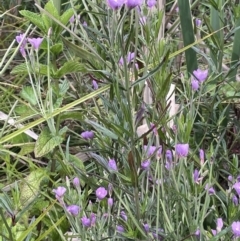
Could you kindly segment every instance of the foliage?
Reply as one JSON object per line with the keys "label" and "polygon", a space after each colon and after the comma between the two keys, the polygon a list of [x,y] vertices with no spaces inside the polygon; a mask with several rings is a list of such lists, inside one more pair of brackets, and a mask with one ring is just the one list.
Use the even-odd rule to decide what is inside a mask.
{"label": "foliage", "polygon": [[[38,1],[31,7],[22,0],[17,12],[11,12],[12,1],[7,1],[0,8],[4,35],[0,35],[2,49],[1,54],[0,73],[1,109],[0,113],[1,127],[0,145],[1,181],[0,208],[0,240],[190,240],[238,240],[240,183],[238,167],[239,143],[239,51],[239,8],[231,1],[183,1],[168,1],[164,7],[161,0],[156,5],[150,0],[135,7],[136,1],[118,2],[118,7],[111,1]],[[5,29],[12,33],[6,36]]]}

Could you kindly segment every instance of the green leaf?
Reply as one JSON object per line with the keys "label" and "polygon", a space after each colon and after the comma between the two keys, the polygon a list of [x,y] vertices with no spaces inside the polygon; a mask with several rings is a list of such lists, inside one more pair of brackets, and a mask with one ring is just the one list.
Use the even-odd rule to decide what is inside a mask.
{"label": "green leaf", "polygon": [[[192,22],[192,18],[190,6],[190,1],[186,1],[178,0],[178,4],[179,8],[180,19],[182,34],[183,38],[184,46],[187,46],[195,42],[194,32]],[[186,61],[188,73],[189,77],[191,73],[198,68],[197,61],[197,59],[196,52],[192,49],[191,48],[185,51]]]}
{"label": "green leaf", "polygon": [[74,12],[72,8],[67,10],[61,15],[60,20],[65,26],[69,21],[72,16],[73,16]]}
{"label": "green leaf", "polygon": [[75,60],[76,61],[72,60],[71,61],[64,63],[64,64],[60,69],[55,72],[54,77],[56,78],[60,78],[67,74],[81,72],[83,72],[85,69],[83,64],[81,64]]}
{"label": "green leaf", "polygon": [[46,29],[44,25],[44,23],[41,16],[40,15],[27,10],[23,10],[19,11],[22,16],[23,16],[30,21],[35,25],[44,33],[46,33],[47,30]]}
{"label": "green leaf", "polygon": [[36,157],[40,157],[44,155],[45,155],[51,151],[57,146],[62,143],[63,139],[62,137],[58,135],[54,136],[50,131],[50,130],[46,128],[46,129],[43,130],[40,135],[36,142],[34,152]]}
{"label": "green leaf", "polygon": [[22,185],[20,187],[20,203],[21,207],[26,206],[35,198],[39,191],[40,184],[45,175],[46,171],[42,169],[39,169],[32,171],[23,181]]}
{"label": "green leaf", "polygon": [[48,70],[48,66],[46,65],[40,64],[36,64],[35,68],[33,69],[31,65],[27,66],[26,63],[21,63],[23,64],[16,65],[11,72],[11,74],[26,74],[30,72],[31,73],[38,73],[42,75],[47,75],[48,73],[47,68]]}
{"label": "green leaf", "polygon": [[97,56],[96,56],[90,52],[84,49],[80,46],[76,45],[69,41],[64,38],[62,38],[63,43],[71,50],[72,50],[74,54],[82,59],[87,60],[91,60],[89,61],[95,60],[99,60]]}
{"label": "green leaf", "polygon": [[61,53],[62,53],[63,49],[63,44],[62,43],[58,43],[56,44],[52,46],[51,46],[50,50],[53,54],[57,55]]}
{"label": "green leaf", "polygon": [[67,92],[67,91],[69,88],[69,81],[65,79],[60,85],[59,83],[59,94],[60,96],[64,96]]}
{"label": "green leaf", "polygon": [[24,156],[25,155],[33,152],[34,151],[35,143],[28,143],[22,146],[20,151],[19,154],[20,156]]}
{"label": "green leaf", "polygon": [[23,87],[22,92],[21,90],[20,96],[25,100],[29,102],[30,104],[35,105],[37,104],[37,98],[32,87],[28,86],[24,86],[26,87]]}

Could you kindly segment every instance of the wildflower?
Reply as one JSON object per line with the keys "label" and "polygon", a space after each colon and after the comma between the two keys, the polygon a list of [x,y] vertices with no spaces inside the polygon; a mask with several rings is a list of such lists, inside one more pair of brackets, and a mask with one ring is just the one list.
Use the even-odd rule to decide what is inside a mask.
{"label": "wildflower", "polygon": [[91,226],[94,226],[96,222],[96,214],[92,213],[90,214]]}
{"label": "wildflower", "polygon": [[79,187],[80,183],[78,176],[77,178],[76,176],[73,180],[73,184],[76,188]]}
{"label": "wildflower", "polygon": [[88,218],[85,216],[81,218],[82,225],[85,227],[90,227],[91,226],[91,222],[90,218]]}
{"label": "wildflower", "polygon": [[143,224],[143,225],[145,232],[149,232],[150,230],[149,224],[145,223],[147,224]]}
{"label": "wildflower", "polygon": [[98,89],[98,85],[97,81],[93,79],[92,82],[93,89],[96,90]]}
{"label": "wildflower", "polygon": [[191,83],[192,89],[193,91],[197,91],[199,88],[199,81],[195,80],[197,79],[192,79]]}
{"label": "wildflower", "polygon": [[71,22],[69,23],[74,23],[75,17],[73,14],[72,16],[69,21]]}
{"label": "wildflower", "polygon": [[232,200],[233,204],[237,206],[239,204],[238,199],[236,195],[233,195]]}
{"label": "wildflower", "polygon": [[159,240],[163,239],[162,238],[162,237],[159,233],[163,233],[165,231],[163,229],[159,228],[158,231],[158,235],[157,232],[157,231],[152,232],[153,237],[158,239]]}
{"label": "wildflower", "polygon": [[88,25],[86,21],[85,20],[82,24],[83,27],[87,27]]}
{"label": "wildflower", "polygon": [[166,158],[167,160],[172,162],[173,157],[172,154],[171,150],[166,150]]}
{"label": "wildflower", "polygon": [[196,18],[195,22],[197,27],[199,27],[201,25],[202,21],[200,19]]}
{"label": "wildflower", "polygon": [[123,211],[121,211],[120,214],[123,220],[126,221],[127,221],[127,216],[125,212]]}
{"label": "wildflower", "polygon": [[215,191],[213,187],[210,187],[210,189],[208,184],[206,184],[205,189],[206,190],[207,190],[209,195],[211,195],[215,194]]}
{"label": "wildflower", "polygon": [[202,179],[202,177],[199,177],[199,171],[196,169],[195,169],[193,174],[193,178],[195,183],[199,184],[199,183]]}
{"label": "wildflower", "polygon": [[114,10],[116,10],[122,7],[125,1],[126,0],[107,0],[107,2],[108,6]]}
{"label": "wildflower", "polygon": [[194,70],[193,73],[195,77],[196,77],[199,82],[204,82],[206,79],[208,75],[208,70],[204,70],[198,69],[196,70]]}
{"label": "wildflower", "polygon": [[77,216],[79,214],[80,208],[79,206],[75,205],[71,205],[67,207],[67,211],[73,216]]}
{"label": "wildflower", "polygon": [[21,43],[20,49],[19,49],[21,54],[22,54],[23,57],[26,57],[25,47],[27,43],[27,41],[25,35],[26,34],[21,34],[17,36],[16,35],[16,40],[19,44],[23,39],[22,45]]}
{"label": "wildflower", "polygon": [[236,178],[239,183],[240,181],[240,176],[236,176],[238,177]]}
{"label": "wildflower", "polygon": [[43,40],[43,38],[28,38],[28,42],[31,44],[34,49],[34,50],[38,51],[39,48]]}
{"label": "wildflower", "polygon": [[204,152],[201,148],[199,152],[200,162],[202,166],[204,163]]}
{"label": "wildflower", "polygon": [[228,181],[232,182],[233,180],[233,178],[230,174],[228,177]]}
{"label": "wildflower", "polygon": [[223,226],[223,222],[222,218],[218,218],[217,221],[217,225],[216,230],[212,230],[212,232],[214,236],[218,233],[221,232]]}
{"label": "wildflower", "polygon": [[142,0],[126,0],[126,2],[125,3],[127,7],[131,9],[141,5],[142,4]]}
{"label": "wildflower", "polygon": [[96,195],[99,200],[101,200],[105,198],[107,194],[107,190],[103,187],[99,187],[96,191]]}
{"label": "wildflower", "polygon": [[240,237],[240,221],[236,221],[238,222],[233,222],[231,226],[232,230],[233,233],[235,237]]}
{"label": "wildflower", "polygon": [[148,0],[147,2],[147,6],[150,8],[154,7],[156,5],[157,1],[155,0]]}
{"label": "wildflower", "polygon": [[173,165],[172,161],[168,161],[167,159],[165,166],[168,171],[170,171],[173,166]]}
{"label": "wildflower", "polygon": [[85,131],[81,133],[81,137],[86,140],[93,139],[94,135],[94,132],[90,131]]}
{"label": "wildflower", "polygon": [[111,207],[113,206],[113,198],[108,198],[108,206]]}
{"label": "wildflower", "polygon": [[150,123],[150,127],[153,131],[154,135],[157,135],[158,134],[157,129],[155,126],[155,124],[151,123]]}
{"label": "wildflower", "polygon": [[147,151],[147,156],[149,156],[153,155],[153,154],[156,150],[156,146],[150,146],[144,145],[144,150]]}
{"label": "wildflower", "polygon": [[109,169],[113,170],[114,171],[118,171],[116,163],[117,162],[113,159],[109,159],[108,165]]}
{"label": "wildflower", "polygon": [[119,225],[117,225],[116,228],[117,231],[121,233],[123,233],[125,231],[123,226]]}
{"label": "wildflower", "polygon": [[58,199],[63,197],[66,191],[66,188],[64,187],[60,187],[62,186],[59,187],[56,189],[51,190],[55,193],[55,197]]}
{"label": "wildflower", "polygon": [[240,196],[240,182],[238,182],[234,184],[233,187],[239,196]]}
{"label": "wildflower", "polygon": [[198,228],[195,232],[195,236],[200,237],[200,229]]}
{"label": "wildflower", "polygon": [[177,155],[180,157],[187,157],[189,149],[189,144],[176,144],[175,150]]}
{"label": "wildflower", "polygon": [[160,145],[157,151],[157,156],[160,157],[161,157],[162,153],[162,146]]}
{"label": "wildflower", "polygon": [[141,161],[141,166],[143,170],[147,170],[149,168],[150,164],[150,160],[148,160],[150,159],[146,160],[142,162]]}

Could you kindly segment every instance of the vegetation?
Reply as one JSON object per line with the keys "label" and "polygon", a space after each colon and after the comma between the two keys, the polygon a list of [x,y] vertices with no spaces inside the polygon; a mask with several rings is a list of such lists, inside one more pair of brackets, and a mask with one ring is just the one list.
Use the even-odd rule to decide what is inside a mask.
{"label": "vegetation", "polygon": [[0,32],[0,126],[0,179],[0,241],[61,240],[65,241],[90,240],[162,240],[166,241],[223,240],[239,240],[240,234],[240,190],[239,151],[240,145],[239,102],[240,10],[239,1],[207,0],[167,0],[114,0],[98,1],[52,0],[46,1],[0,0],[1,27]]}

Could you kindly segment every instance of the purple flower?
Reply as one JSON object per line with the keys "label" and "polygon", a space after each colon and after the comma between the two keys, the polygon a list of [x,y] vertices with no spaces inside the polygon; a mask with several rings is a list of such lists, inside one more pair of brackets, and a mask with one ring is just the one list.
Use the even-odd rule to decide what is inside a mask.
{"label": "purple flower", "polygon": [[215,191],[213,187],[210,187],[209,189],[209,184],[206,184],[205,189],[206,190],[207,190],[209,195],[211,195],[215,194]]}
{"label": "purple flower", "polygon": [[147,153],[147,157],[148,156],[154,155],[153,154],[156,150],[156,146],[150,146],[144,145],[144,149]]}
{"label": "purple flower", "polygon": [[172,161],[168,161],[167,159],[165,166],[168,171],[170,171],[173,166],[173,165]]}
{"label": "purple flower", "polygon": [[156,5],[157,1],[155,0],[147,0],[147,6],[150,8],[154,7]]}
{"label": "purple flower", "polygon": [[96,191],[97,192],[95,192],[98,199],[101,200],[105,198],[107,194],[107,190],[103,187],[99,187]]}
{"label": "purple flower", "polygon": [[199,80],[199,82],[204,82],[206,79],[208,75],[208,70],[204,70],[198,69],[196,70],[193,71],[194,76],[198,79],[196,80]]}
{"label": "purple flower", "polygon": [[94,132],[90,131],[85,131],[81,133],[81,137],[86,140],[93,139],[94,135]]}
{"label": "purple flower", "polygon": [[237,206],[239,204],[238,199],[236,195],[233,195],[232,200],[233,204]]}
{"label": "purple flower", "polygon": [[79,206],[75,205],[71,205],[67,207],[67,211],[73,216],[77,216],[79,214],[80,208]]}
{"label": "purple flower", "polygon": [[233,187],[239,196],[240,196],[240,182],[238,182],[234,184]]}
{"label": "purple flower", "polygon": [[141,5],[142,4],[142,0],[126,0],[126,2],[125,3],[127,7],[131,9]]}
{"label": "purple flower", "polygon": [[199,176],[199,171],[196,169],[195,169],[193,174],[193,178],[195,183],[199,184],[199,183],[202,179],[203,178]]}
{"label": "purple flower", "polygon": [[166,158],[167,160],[172,162],[173,158],[171,150],[166,150]]}
{"label": "purple flower", "polygon": [[73,14],[72,16],[69,21],[71,22],[69,23],[74,23],[75,17]]}
{"label": "purple flower", "polygon": [[112,207],[113,205],[113,198],[108,198],[108,207]]}
{"label": "purple flower", "polygon": [[231,226],[232,230],[233,233],[235,237],[240,237],[240,221],[236,221],[238,222],[233,222]]}
{"label": "purple flower", "polygon": [[92,82],[93,89],[96,90],[98,89],[98,85],[97,81],[93,79]]}
{"label": "purple flower", "polygon": [[237,177],[237,181],[240,182],[240,176],[238,175]]}
{"label": "purple flower", "polygon": [[229,175],[228,177],[228,181],[232,182],[233,180],[233,176]]}
{"label": "purple flower", "polygon": [[180,157],[187,157],[189,149],[189,144],[176,144],[175,150],[177,155]]}
{"label": "purple flower", "polygon": [[222,218],[218,218],[217,221],[216,230],[212,230],[212,233],[214,236],[218,234],[217,233],[221,232],[221,231],[223,227],[223,222]]}
{"label": "purple flower", "polygon": [[141,163],[141,168],[144,170],[148,170],[150,165],[150,160],[148,159],[142,162]]}
{"label": "purple flower", "polygon": [[19,44],[23,39],[22,45],[21,43],[20,49],[19,49],[21,54],[22,54],[23,57],[26,57],[25,47],[27,43],[27,38],[26,40],[25,34],[21,34],[17,36],[16,35],[16,40]]}
{"label": "purple flower", "polygon": [[86,21],[85,20],[82,24],[83,27],[87,27],[88,25]]}
{"label": "purple flower", "polygon": [[96,214],[92,213],[90,214],[91,226],[94,226],[96,222]]}
{"label": "purple flower", "polygon": [[195,232],[195,236],[200,237],[200,229],[198,228]]}
{"label": "purple flower", "polygon": [[123,211],[121,211],[120,214],[123,220],[126,221],[127,221],[127,216],[125,212]]}
{"label": "purple flower", "polygon": [[143,225],[145,232],[149,232],[150,230],[149,224],[145,223],[147,224],[143,224]]}
{"label": "purple flower", "polygon": [[79,187],[80,183],[80,181],[78,177],[75,177],[72,182],[73,182],[73,184],[76,188]]}
{"label": "purple flower", "polygon": [[199,154],[201,166],[202,165],[204,164],[204,157],[205,153],[204,155],[204,150],[200,149]]}
{"label": "purple flower", "polygon": [[153,131],[154,135],[157,135],[158,134],[157,129],[155,126],[155,124],[151,123],[150,123],[150,127]]}
{"label": "purple flower", "polygon": [[126,0],[107,0],[107,2],[108,6],[114,10],[117,10],[118,8],[122,7],[125,1]]}
{"label": "purple flower", "polygon": [[199,81],[195,79],[192,79],[191,82],[192,89],[193,91],[197,91],[199,88]]}
{"label": "purple flower", "polygon": [[61,186],[56,189],[53,189],[54,194],[55,192],[55,197],[58,199],[63,197],[66,191],[66,188]]}
{"label": "purple flower", "polygon": [[81,218],[82,225],[85,227],[90,227],[91,225],[91,220],[85,216]]}
{"label": "purple flower", "polygon": [[201,25],[202,21],[200,19],[196,18],[195,22],[197,27],[199,27]]}
{"label": "purple flower", "polygon": [[28,38],[28,42],[31,44],[34,49],[34,50],[38,51],[39,48],[43,40],[43,38]]}
{"label": "purple flower", "polygon": [[113,170],[114,171],[118,171],[117,164],[116,166],[116,161],[113,159],[109,159],[108,165],[109,169]]}
{"label": "purple flower", "polygon": [[125,231],[123,226],[119,225],[117,225],[116,228],[117,232],[123,233]]}

